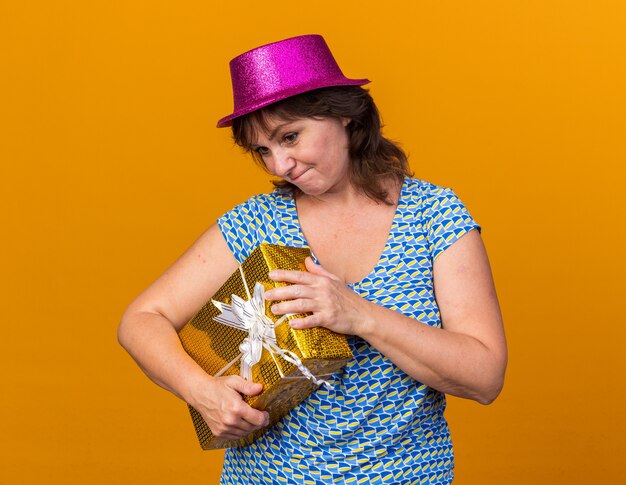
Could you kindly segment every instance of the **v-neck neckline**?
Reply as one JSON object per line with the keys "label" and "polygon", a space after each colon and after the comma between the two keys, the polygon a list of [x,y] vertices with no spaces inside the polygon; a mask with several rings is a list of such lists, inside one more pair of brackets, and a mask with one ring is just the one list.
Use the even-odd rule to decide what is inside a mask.
{"label": "v-neck neckline", "polygon": [[[402,183],[400,193],[394,214],[384,247],[378,258],[376,263],[369,273],[358,281],[350,283],[346,281],[346,285],[354,289],[360,286],[373,277],[377,272],[385,255],[389,252],[394,233],[400,218],[400,210],[407,188],[409,178],[405,177]],[[292,221],[298,232],[299,237],[305,246],[309,248],[313,259],[316,264],[320,264],[304,235],[300,222],[295,198],[292,193],[289,199],[289,208],[292,213]]]}

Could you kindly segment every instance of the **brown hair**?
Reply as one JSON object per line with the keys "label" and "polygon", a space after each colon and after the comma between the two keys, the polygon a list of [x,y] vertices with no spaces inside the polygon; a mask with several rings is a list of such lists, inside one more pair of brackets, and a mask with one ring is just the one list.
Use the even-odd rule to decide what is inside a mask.
{"label": "brown hair", "polygon": [[[251,153],[256,161],[264,167],[262,157],[251,148],[258,128],[269,133],[269,120],[273,118],[289,121],[307,117],[316,118],[330,117],[339,118],[343,117],[352,119],[347,127],[349,138],[349,150],[351,182],[371,199],[390,204],[385,182],[391,179],[401,183],[405,176],[411,176],[406,155],[398,145],[383,136],[379,112],[368,91],[358,86],[338,86],[318,89],[287,98],[244,116],[233,120],[232,129],[235,143]],[[295,185],[283,180],[272,181],[277,188],[290,188],[297,194],[299,190]]]}

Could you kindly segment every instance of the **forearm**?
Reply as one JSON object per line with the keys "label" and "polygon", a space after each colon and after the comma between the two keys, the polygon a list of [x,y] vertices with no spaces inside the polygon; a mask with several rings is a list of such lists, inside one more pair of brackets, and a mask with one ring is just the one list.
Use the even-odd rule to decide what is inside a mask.
{"label": "forearm", "polygon": [[502,388],[506,358],[477,339],[471,336],[430,326],[370,302],[366,302],[367,309],[364,315],[359,336],[365,339],[410,376],[427,385],[442,392],[487,404],[495,399]]}
{"label": "forearm", "polygon": [[254,409],[243,401],[242,395],[255,395],[261,392],[263,386],[245,380],[238,376],[214,377],[209,375],[191,359],[182,347],[175,327],[164,316],[154,313],[140,312],[125,315],[119,327],[118,338],[121,344],[131,355],[150,379],[157,384],[173,393],[191,405],[199,412],[215,436],[229,440],[237,440],[255,430],[269,425],[269,413]]}
{"label": "forearm", "polygon": [[138,312],[124,316],[118,330],[118,339],[120,343],[129,353],[148,377],[155,383],[189,403],[193,399],[192,390],[199,381],[206,380],[208,376],[202,368],[186,353],[181,344],[176,330],[166,318],[159,314],[146,312]]}

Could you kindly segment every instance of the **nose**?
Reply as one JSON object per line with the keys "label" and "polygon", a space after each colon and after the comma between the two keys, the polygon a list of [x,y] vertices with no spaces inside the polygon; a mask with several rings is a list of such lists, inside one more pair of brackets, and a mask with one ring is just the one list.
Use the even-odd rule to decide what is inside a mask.
{"label": "nose", "polygon": [[295,160],[288,149],[280,148],[275,150],[273,154],[274,162],[274,174],[282,178],[287,178],[296,164]]}

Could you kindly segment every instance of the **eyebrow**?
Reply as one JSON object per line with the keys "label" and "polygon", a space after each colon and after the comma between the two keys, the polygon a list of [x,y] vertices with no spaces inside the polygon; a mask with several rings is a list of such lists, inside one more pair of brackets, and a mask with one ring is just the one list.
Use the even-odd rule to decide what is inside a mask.
{"label": "eyebrow", "polygon": [[281,129],[290,124],[294,122],[292,121],[287,121],[285,122],[280,124],[275,127],[271,132],[268,139],[273,140],[276,135]]}
{"label": "eyebrow", "polygon": [[[277,133],[281,130],[286,126],[294,122],[292,121],[286,121],[283,123],[278,124],[280,125],[275,126],[273,130],[270,133],[268,137],[271,140],[273,140]],[[257,148],[262,145],[255,143],[251,146],[254,148]]]}
{"label": "eyebrow", "polygon": [[[270,133],[268,137],[270,141],[273,140],[277,133],[286,126],[294,122],[293,120],[289,121],[286,121],[276,126]],[[251,146],[253,150],[254,150],[260,147],[262,145],[256,144],[252,144]]]}

